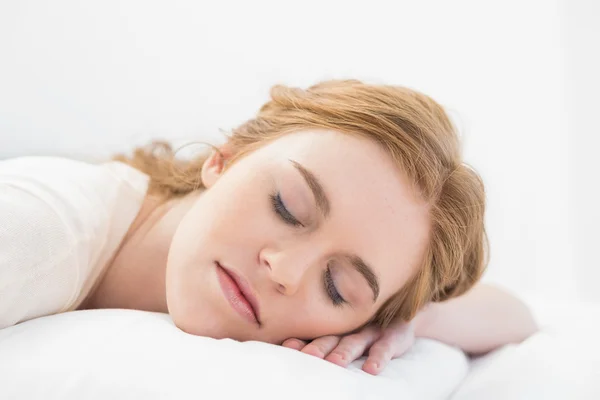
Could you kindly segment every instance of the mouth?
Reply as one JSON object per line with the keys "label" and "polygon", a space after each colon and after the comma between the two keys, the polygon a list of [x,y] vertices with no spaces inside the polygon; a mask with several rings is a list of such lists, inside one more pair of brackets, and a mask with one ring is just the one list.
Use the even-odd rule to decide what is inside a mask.
{"label": "mouth", "polygon": [[258,302],[249,285],[242,277],[231,270],[225,267],[216,260],[217,273],[218,279],[223,292],[226,298],[234,310],[249,322],[261,326]]}

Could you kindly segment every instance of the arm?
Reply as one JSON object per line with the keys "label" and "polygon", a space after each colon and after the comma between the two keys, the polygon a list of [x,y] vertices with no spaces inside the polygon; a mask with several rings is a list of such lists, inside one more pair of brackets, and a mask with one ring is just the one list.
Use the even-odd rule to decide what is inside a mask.
{"label": "arm", "polygon": [[431,303],[415,317],[415,336],[433,339],[459,347],[464,351],[471,354],[482,354],[508,343],[515,343],[520,342],[537,331],[537,326],[527,306],[517,298],[505,291],[490,285],[478,284],[469,291],[459,297],[440,303]]}

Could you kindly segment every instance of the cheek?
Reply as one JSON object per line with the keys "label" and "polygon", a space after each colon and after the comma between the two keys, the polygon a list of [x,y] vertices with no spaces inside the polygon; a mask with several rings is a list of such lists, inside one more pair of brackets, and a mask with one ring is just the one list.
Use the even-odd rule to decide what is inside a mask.
{"label": "cheek", "polygon": [[[341,335],[351,331],[363,323],[353,310],[346,306],[342,308],[337,308],[327,303],[328,300],[322,298],[321,293],[312,291],[306,293],[307,297],[294,299],[280,306],[278,310],[276,320],[280,321],[280,328],[285,330],[289,337],[295,337],[303,339],[313,339],[321,336],[330,335]],[[369,318],[365,317],[365,321]]]}
{"label": "cheek", "polygon": [[268,189],[262,188],[245,187],[230,193],[224,192],[211,193],[198,205],[199,209],[194,219],[198,221],[196,230],[201,244],[207,251],[219,253],[224,256],[223,252],[231,252],[250,251],[257,254],[247,254],[248,257],[256,257],[260,249],[290,234],[285,225],[277,220],[275,215],[271,208]]}

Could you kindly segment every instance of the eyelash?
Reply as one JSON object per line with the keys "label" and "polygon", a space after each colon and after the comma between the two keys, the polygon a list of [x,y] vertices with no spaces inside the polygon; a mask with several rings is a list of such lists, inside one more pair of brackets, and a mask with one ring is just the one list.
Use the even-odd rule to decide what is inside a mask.
{"label": "eyelash", "polygon": [[334,306],[341,306],[347,302],[341,295],[337,289],[331,275],[331,270],[329,264],[324,273],[324,280],[323,278],[325,290],[332,302]]}
{"label": "eyelash", "polygon": [[[274,211],[282,220],[285,223],[295,227],[302,226],[304,225],[292,215],[286,207],[281,198],[281,194],[278,192],[270,195],[271,204]],[[340,295],[340,294],[336,287],[331,274],[330,266],[328,265],[323,275],[324,288],[326,293],[331,300],[334,306],[340,306],[348,302]]]}
{"label": "eyelash", "polygon": [[294,217],[289,211],[286,207],[282,200],[279,192],[270,195],[271,202],[273,209],[278,216],[286,223],[296,227],[304,225]]}

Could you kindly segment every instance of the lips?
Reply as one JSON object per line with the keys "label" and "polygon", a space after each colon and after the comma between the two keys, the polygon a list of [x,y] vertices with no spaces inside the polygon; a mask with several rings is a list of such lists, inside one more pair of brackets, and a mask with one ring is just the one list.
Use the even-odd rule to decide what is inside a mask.
{"label": "lips", "polygon": [[[220,284],[225,294],[233,308],[244,317],[248,319],[248,314],[251,314],[251,319],[260,326],[261,324],[259,307],[257,299],[250,286],[245,279],[230,269],[224,266],[217,261],[216,264],[217,268],[223,273],[219,277]],[[231,283],[234,287],[233,288],[229,287]]]}

